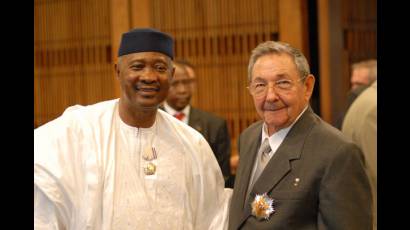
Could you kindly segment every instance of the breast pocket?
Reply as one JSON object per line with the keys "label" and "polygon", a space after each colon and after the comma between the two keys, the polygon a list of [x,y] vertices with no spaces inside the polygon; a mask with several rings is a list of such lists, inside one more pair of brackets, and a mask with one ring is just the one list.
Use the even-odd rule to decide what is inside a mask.
{"label": "breast pocket", "polygon": [[[318,208],[318,202],[313,192],[309,190],[280,190],[276,191],[272,191],[269,196],[274,199],[273,206],[275,210],[275,217],[281,219],[290,226],[292,226],[295,224],[299,224],[294,222],[296,220],[303,220],[308,222],[316,219]],[[297,228],[288,228],[291,229],[299,229]]]}

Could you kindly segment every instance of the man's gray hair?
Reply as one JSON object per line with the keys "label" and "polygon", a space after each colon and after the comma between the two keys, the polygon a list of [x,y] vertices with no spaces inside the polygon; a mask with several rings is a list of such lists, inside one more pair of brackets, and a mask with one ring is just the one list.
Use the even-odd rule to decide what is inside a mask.
{"label": "man's gray hair", "polygon": [[267,41],[260,44],[252,51],[248,67],[248,81],[251,82],[252,76],[252,71],[255,63],[257,59],[265,55],[274,54],[287,54],[292,57],[300,76],[300,78],[304,78],[310,74],[310,68],[308,63],[305,57],[301,51],[295,48],[284,42]]}
{"label": "man's gray hair", "polygon": [[363,68],[367,68],[369,71],[368,75],[369,85],[374,82],[377,78],[377,60],[375,59],[368,59],[370,60],[366,60],[355,63],[352,64],[352,70]]}

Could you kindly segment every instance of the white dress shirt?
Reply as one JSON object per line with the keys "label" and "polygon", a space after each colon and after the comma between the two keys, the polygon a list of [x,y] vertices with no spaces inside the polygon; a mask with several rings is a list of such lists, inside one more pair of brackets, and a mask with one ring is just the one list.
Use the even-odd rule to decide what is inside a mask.
{"label": "white dress shirt", "polygon": [[178,111],[174,109],[165,101],[164,102],[164,107],[165,111],[173,116],[175,116],[177,113],[182,112],[186,115],[184,117],[181,121],[185,123],[186,124],[188,124],[189,120],[190,112],[190,105],[187,105],[183,110],[179,111]]}
{"label": "white dress shirt", "polygon": [[[296,122],[307,109],[308,107],[307,105],[291,125],[276,132],[270,136],[268,135],[268,131],[266,123],[263,123],[262,129],[261,131],[262,133],[260,143],[261,141],[261,146],[266,137],[269,141],[269,143],[271,150],[267,155],[269,159],[270,160],[283,141],[290,130]],[[257,168],[258,160],[255,160],[255,161],[250,179],[248,189],[248,195],[251,190],[252,190],[252,184],[251,184],[254,179],[256,170]],[[262,157],[260,152],[259,152],[255,159],[258,159]]]}

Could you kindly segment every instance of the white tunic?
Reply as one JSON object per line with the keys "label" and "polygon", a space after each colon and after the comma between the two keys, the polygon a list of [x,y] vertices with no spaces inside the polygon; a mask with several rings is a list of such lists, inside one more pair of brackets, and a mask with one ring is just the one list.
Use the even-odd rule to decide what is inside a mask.
{"label": "white tunic", "polygon": [[[232,191],[224,188],[223,177],[213,153],[205,139],[196,131],[163,111],[158,110],[154,125],[147,129],[131,127],[122,122],[118,114],[118,99],[89,106],[74,106],[67,109],[62,116],[42,126],[35,130],[34,161],[34,207],[35,211],[34,215],[35,229],[122,229],[227,229],[228,209]],[[146,160],[142,156],[144,151],[152,147],[156,150],[156,159]],[[150,162],[156,165],[155,175],[145,175],[144,167]]]}

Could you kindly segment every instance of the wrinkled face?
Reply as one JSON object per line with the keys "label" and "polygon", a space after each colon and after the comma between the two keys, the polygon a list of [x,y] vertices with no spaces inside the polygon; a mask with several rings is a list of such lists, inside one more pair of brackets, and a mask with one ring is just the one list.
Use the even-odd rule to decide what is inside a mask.
{"label": "wrinkled face", "polygon": [[169,83],[172,77],[173,71],[170,58],[163,54],[156,52],[142,52],[138,53],[134,53],[122,56],[118,59],[118,65],[115,65],[117,77],[120,83],[121,91],[121,98],[128,109],[139,111],[144,110],[150,110],[157,109],[158,105],[165,99],[169,88]]}
{"label": "wrinkled face", "polygon": [[365,68],[357,68],[352,71],[351,84],[351,89],[354,89],[360,86],[369,84],[369,79],[368,77],[369,73],[369,69]]}
{"label": "wrinkled face", "polygon": [[174,78],[172,79],[170,87],[166,101],[172,108],[178,111],[179,111],[185,108],[190,102],[190,101],[192,94],[191,80],[188,74],[184,68],[179,65],[175,65],[175,71]]}
{"label": "wrinkled face", "polygon": [[[280,129],[288,127],[298,116],[308,103],[313,90],[314,80],[313,75],[308,75],[304,81],[299,81],[300,77],[295,64],[290,56],[286,54],[270,54],[259,57],[254,65],[252,72],[252,82],[261,82],[268,85],[267,94],[258,96],[252,95],[257,112],[267,125],[270,135],[280,130]],[[284,79],[292,81],[292,85],[288,90],[277,92],[274,87],[275,83]]]}

